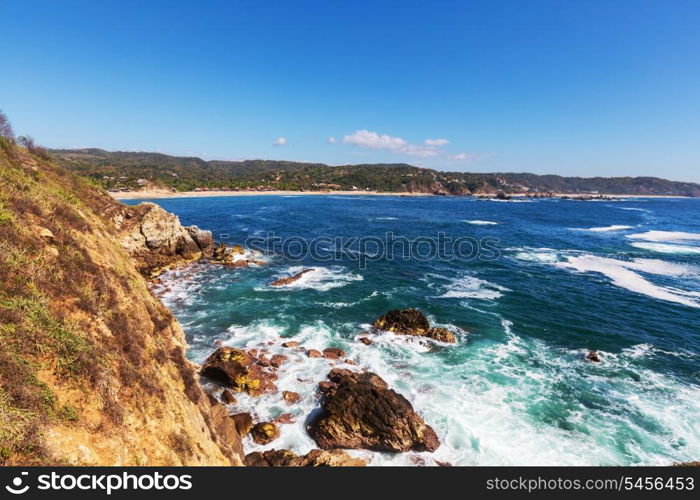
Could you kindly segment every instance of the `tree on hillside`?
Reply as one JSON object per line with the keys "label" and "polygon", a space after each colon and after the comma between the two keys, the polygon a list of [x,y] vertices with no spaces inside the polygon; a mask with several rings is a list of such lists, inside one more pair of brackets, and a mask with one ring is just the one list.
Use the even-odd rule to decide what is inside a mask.
{"label": "tree on hillside", "polygon": [[0,136],[9,139],[14,139],[14,132],[7,116],[0,110]]}

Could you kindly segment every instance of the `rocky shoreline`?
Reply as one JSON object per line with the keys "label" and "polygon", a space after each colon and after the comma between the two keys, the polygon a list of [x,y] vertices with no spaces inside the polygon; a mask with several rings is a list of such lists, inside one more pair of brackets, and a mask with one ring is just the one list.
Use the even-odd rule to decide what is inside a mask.
{"label": "rocky shoreline", "polygon": [[[268,393],[281,393],[283,400],[292,407],[302,397],[290,387],[279,388],[277,372],[290,358],[284,354],[270,354],[269,346],[246,350],[219,345],[206,359],[199,372],[204,381],[213,382],[218,389],[209,391],[209,401],[214,428],[229,452],[239,456],[245,465],[264,466],[358,466],[367,464],[364,460],[349,456],[344,449],[360,449],[398,453],[408,451],[433,452],[441,445],[437,434],[418,414],[407,399],[393,389],[378,375],[356,366],[356,362],[347,358],[343,349],[331,346],[322,349],[307,349],[297,341],[279,338],[280,346],[309,358],[321,358],[329,361],[330,369],[325,380],[318,381],[317,394],[320,411],[314,416],[303,416],[308,420],[307,431],[319,448],[300,457],[289,450],[269,450],[245,455],[241,439],[248,435],[257,444],[268,445],[280,436],[280,426],[295,422],[294,414],[284,413],[270,421],[255,421],[250,413],[236,412],[239,394],[256,398]],[[151,290],[162,283],[158,276],[169,269],[202,261],[211,264],[238,268],[267,264],[261,254],[247,250],[241,246],[215,243],[211,233],[195,226],[183,227],[176,216],[151,203],[143,203],[114,217],[114,222],[123,232],[123,245],[136,261],[138,270],[151,281]],[[376,333],[422,337],[445,343],[455,343],[457,339],[453,333],[441,328],[433,328],[418,309],[393,310],[374,322]],[[314,269],[305,269],[295,275],[279,279],[269,284],[273,287],[284,287],[292,284]],[[357,340],[368,346],[372,343],[366,336]]]}

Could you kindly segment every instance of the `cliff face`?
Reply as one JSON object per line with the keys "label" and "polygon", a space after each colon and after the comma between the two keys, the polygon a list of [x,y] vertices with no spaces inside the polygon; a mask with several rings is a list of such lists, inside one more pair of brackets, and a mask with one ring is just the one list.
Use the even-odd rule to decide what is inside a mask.
{"label": "cliff face", "polygon": [[211,248],[211,233],[181,226],[177,218],[154,205],[126,207],[82,179],[5,141],[0,141],[0,365],[0,464],[163,465],[241,465],[240,438],[220,407],[212,407],[199,386],[195,371],[184,355],[184,333],[171,314],[148,290],[143,275],[150,275],[171,264],[206,254]]}

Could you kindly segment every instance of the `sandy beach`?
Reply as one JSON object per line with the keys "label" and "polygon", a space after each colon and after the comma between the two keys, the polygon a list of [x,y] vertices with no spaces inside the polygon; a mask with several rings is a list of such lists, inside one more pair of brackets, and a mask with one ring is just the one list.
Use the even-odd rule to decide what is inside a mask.
{"label": "sandy beach", "polygon": [[[218,197],[241,196],[260,196],[264,195],[283,196],[313,196],[323,195],[346,196],[391,196],[414,197],[437,196],[431,193],[386,192],[366,191],[248,191],[195,191],[175,192],[163,190],[145,190],[141,191],[113,192],[108,193],[116,199],[149,199],[172,198]],[[682,196],[666,195],[641,195],[619,194],[604,194],[605,198],[686,198]],[[599,196],[582,193],[555,193],[552,197],[565,197],[574,198]],[[509,195],[515,198],[522,198],[527,197],[528,193],[516,193]],[[490,198],[494,195],[478,194],[474,197]]]}
{"label": "sandy beach", "polygon": [[198,197],[247,196],[276,195],[274,196],[303,196],[326,195],[355,196],[435,196],[431,193],[384,192],[368,191],[251,191],[196,191],[174,192],[159,190],[146,190],[144,191],[112,192],[108,194],[117,199],[146,199],[169,198]]}

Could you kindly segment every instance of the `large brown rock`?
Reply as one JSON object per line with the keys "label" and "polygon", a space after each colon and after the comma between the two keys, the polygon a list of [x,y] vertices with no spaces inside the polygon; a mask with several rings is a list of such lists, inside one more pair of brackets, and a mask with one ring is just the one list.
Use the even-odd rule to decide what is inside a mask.
{"label": "large brown rock", "polygon": [[248,413],[241,413],[237,414],[231,415],[231,419],[232,419],[238,432],[241,436],[245,436],[249,433],[253,426],[253,421],[252,416]]}
{"label": "large brown rock", "polygon": [[407,309],[390,311],[376,320],[373,325],[377,329],[407,335],[413,335],[422,336],[426,334],[431,327],[426,317],[418,309],[409,308]]}
{"label": "large brown rock", "polygon": [[438,437],[432,428],[416,413],[408,400],[390,388],[383,379],[374,373],[368,372],[357,373],[341,369],[334,369],[327,375],[332,384],[323,384],[322,412],[311,424],[307,430],[321,449],[346,448],[354,449],[361,448],[376,451],[400,452],[411,451],[434,451],[440,444]]}
{"label": "large brown rock", "polygon": [[239,433],[235,420],[229,416],[228,412],[224,406],[213,402],[209,412],[210,418],[210,424],[220,448],[224,454],[230,457],[233,463],[240,463],[244,458],[244,451],[241,436],[245,434]]}
{"label": "large brown rock", "polygon": [[376,320],[373,325],[375,329],[406,335],[426,337],[442,342],[451,343],[456,343],[457,339],[455,335],[447,329],[440,327],[431,327],[426,317],[418,309],[409,308],[407,309],[390,311]]}
{"label": "large brown rock", "polygon": [[199,258],[210,253],[213,247],[213,238],[210,231],[201,230],[195,226],[183,227],[177,216],[166,211],[161,207],[153,203],[146,202],[129,208],[125,216],[118,216],[115,222],[122,235],[122,245],[134,258],[138,269],[144,274],[151,277],[156,275],[171,266],[181,262]]}
{"label": "large brown rock", "polygon": [[307,467],[330,466],[334,467],[345,466],[366,466],[366,461],[352,457],[342,450],[321,450],[315,449],[303,456],[299,456],[288,450],[270,450],[263,452],[255,452],[247,455],[244,462],[246,466],[261,467]]}
{"label": "large brown rock", "polygon": [[220,347],[210,355],[204,363],[201,371],[202,375],[209,377],[222,383],[236,392],[246,392],[251,395],[258,396],[266,392],[274,392],[276,388],[273,382],[275,376],[264,368],[257,358],[242,350],[230,347]]}
{"label": "large brown rock", "polygon": [[314,270],[313,268],[309,269],[305,269],[298,273],[290,277],[286,277],[275,280],[269,285],[276,287],[288,285],[297,281],[304,275]]}

